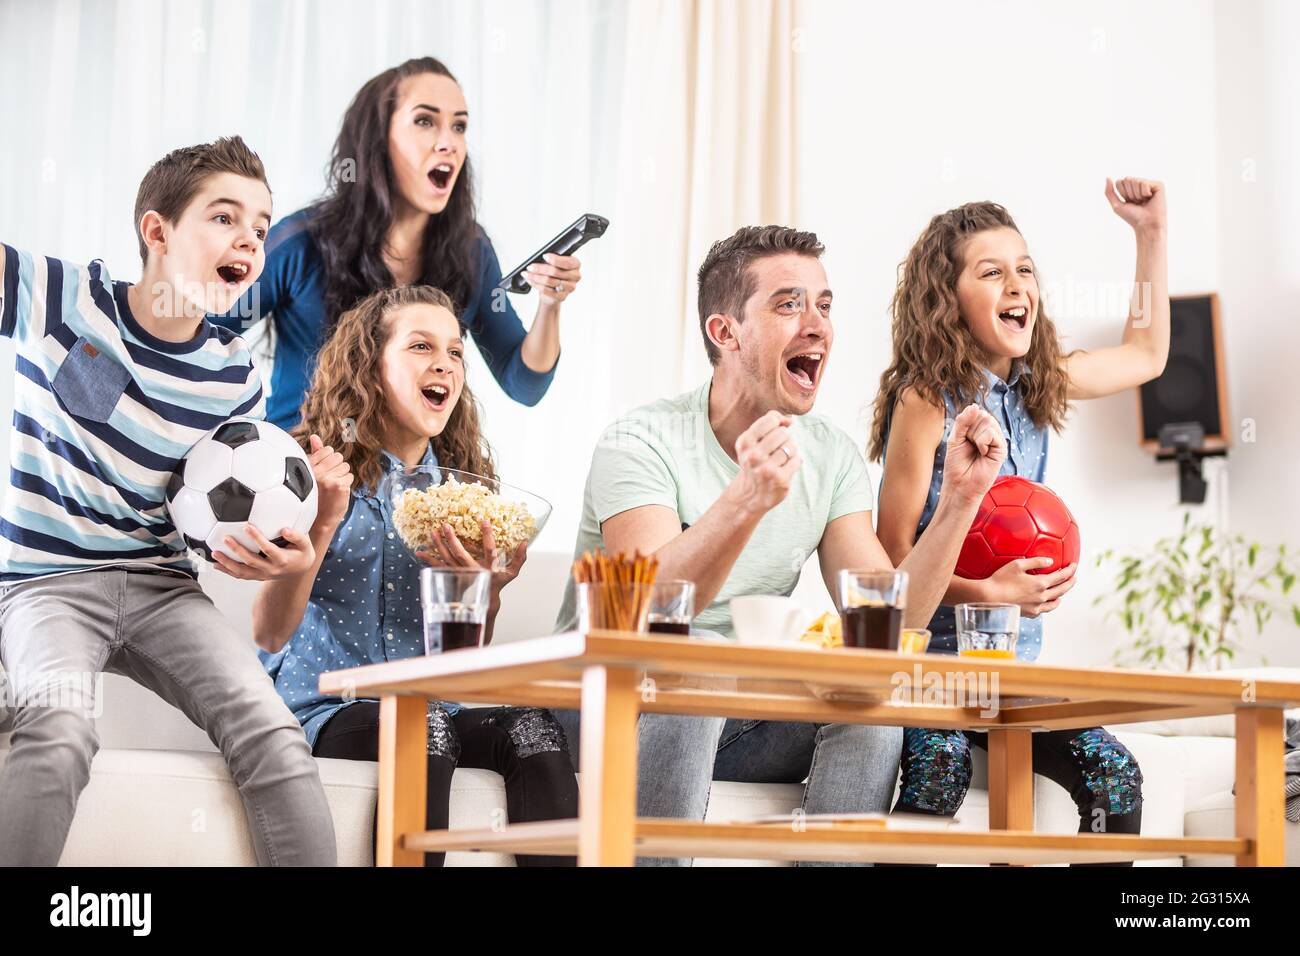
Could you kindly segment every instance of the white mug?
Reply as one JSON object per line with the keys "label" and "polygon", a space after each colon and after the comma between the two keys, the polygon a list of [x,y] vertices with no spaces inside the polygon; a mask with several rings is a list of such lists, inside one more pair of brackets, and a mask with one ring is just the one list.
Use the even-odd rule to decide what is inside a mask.
{"label": "white mug", "polygon": [[809,613],[790,597],[763,595],[750,595],[731,599],[729,603],[735,636],[740,644],[778,644],[798,641],[802,635]]}

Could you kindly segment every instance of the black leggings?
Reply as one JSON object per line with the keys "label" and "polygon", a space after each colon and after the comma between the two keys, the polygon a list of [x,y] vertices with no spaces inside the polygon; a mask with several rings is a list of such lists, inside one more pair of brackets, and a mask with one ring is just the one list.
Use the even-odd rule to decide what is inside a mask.
{"label": "black leggings", "polygon": [[[426,827],[431,830],[448,828],[450,788],[456,766],[496,771],[504,777],[508,820],[513,823],[577,817],[578,790],[563,729],[547,709],[509,707],[463,708],[453,715],[437,702],[430,702],[428,717],[428,738]],[[374,761],[378,760],[379,704],[375,701],[358,701],[341,708],[321,729],[312,753],[319,757]],[[519,866],[574,866],[574,857],[516,855]],[[445,853],[425,853],[425,866],[442,867]]]}
{"label": "black leggings", "polygon": [[[1102,728],[1034,733],[1032,737],[1033,772],[1046,776],[1070,793],[1080,814],[1080,833],[1095,832],[1134,834],[1140,833],[1143,777],[1136,761],[1124,745]],[[981,732],[906,728],[901,763],[901,786],[895,809],[944,816],[953,816],[963,802],[971,780],[970,743],[987,750],[987,735]]]}

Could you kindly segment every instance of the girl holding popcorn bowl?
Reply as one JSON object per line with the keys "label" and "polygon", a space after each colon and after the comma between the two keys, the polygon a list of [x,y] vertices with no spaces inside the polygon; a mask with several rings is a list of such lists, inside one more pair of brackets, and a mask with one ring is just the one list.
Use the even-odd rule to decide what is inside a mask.
{"label": "girl holding popcorn bowl", "polygon": [[[546,503],[496,483],[491,452],[480,430],[478,406],[465,383],[462,331],[449,297],[431,286],[406,286],[373,293],[341,316],[322,349],[294,437],[322,446],[338,465],[333,478],[320,481],[320,512],[330,517],[313,566],[300,576],[265,582],[254,601],[253,630],[264,663],[283,699],[301,723],[315,756],[376,761],[379,735],[379,701],[332,698],[317,689],[320,673],[425,654],[419,571],[426,564],[482,572],[490,578],[482,640],[489,641],[502,589],[520,573],[528,545],[550,512]],[[428,711],[427,829],[447,828],[451,777],[456,766],[490,769],[505,777],[508,819],[513,823],[576,817],[577,789],[564,731],[548,710],[520,707],[468,707],[433,700]],[[520,865],[572,865],[572,858],[519,856]],[[428,853],[425,865],[442,866],[443,853]]]}

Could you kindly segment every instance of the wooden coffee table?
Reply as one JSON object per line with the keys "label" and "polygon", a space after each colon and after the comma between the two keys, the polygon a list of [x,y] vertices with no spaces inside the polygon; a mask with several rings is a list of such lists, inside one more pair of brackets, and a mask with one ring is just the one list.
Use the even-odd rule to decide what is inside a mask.
{"label": "wooden coffee table", "polygon": [[[1300,683],[1116,669],[1090,669],[797,645],[754,647],[729,642],[596,631],[564,634],[326,673],[319,680],[323,693],[381,700],[377,865],[420,865],[424,851],[484,850],[578,856],[581,865],[631,865],[637,855],[896,862],[1028,864],[1121,861],[1189,855],[1223,855],[1244,866],[1284,864],[1284,708],[1300,706]],[[869,821],[830,826],[636,819],[637,719],[641,712],[779,720],[974,729],[988,732],[989,832],[901,829]],[[1236,716],[1236,837],[1213,839],[1160,838],[1098,833],[1060,835],[1033,833],[1032,732],[1224,714]],[[581,709],[581,792],[579,818],[481,829],[425,831],[427,699]],[[997,683],[998,707],[982,710],[974,697],[982,679],[987,692]]]}

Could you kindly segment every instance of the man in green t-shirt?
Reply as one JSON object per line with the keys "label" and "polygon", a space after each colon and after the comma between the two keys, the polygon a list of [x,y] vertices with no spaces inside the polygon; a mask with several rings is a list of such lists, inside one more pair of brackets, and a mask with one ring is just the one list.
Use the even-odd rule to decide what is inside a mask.
{"label": "man in green t-shirt", "polygon": [[[711,380],[689,394],[639,408],[606,428],[592,457],[575,555],[591,549],[655,555],[661,579],[687,579],[696,583],[696,627],[731,636],[730,599],[747,594],[791,594],[805,562],[815,550],[831,596],[840,569],[893,567],[872,526],[872,491],[862,457],[847,434],[811,412],[833,342],[831,292],[820,258],[824,248],[814,235],[781,226],[748,227],[713,245],[698,273],[700,327],[714,372]],[[807,813],[888,812],[903,740],[900,728],[646,715],[639,724],[638,816],[703,819],[711,781],[807,782],[802,809]],[[910,573],[906,625],[924,627],[944,594],[965,535],[1007,452],[1001,429],[987,412],[973,405],[958,415],[950,439],[940,501],[934,519],[900,567]],[[557,626],[567,630],[575,624],[573,585],[570,580]]]}

